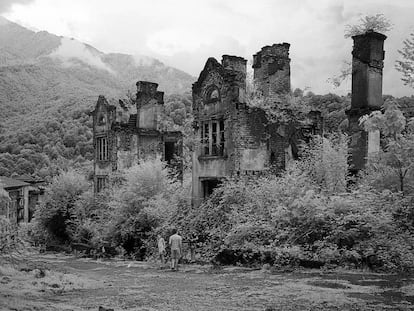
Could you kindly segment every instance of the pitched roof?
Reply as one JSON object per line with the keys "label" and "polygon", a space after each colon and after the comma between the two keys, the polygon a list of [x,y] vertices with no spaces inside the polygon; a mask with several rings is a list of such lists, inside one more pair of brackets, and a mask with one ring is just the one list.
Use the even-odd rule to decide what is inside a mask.
{"label": "pitched roof", "polygon": [[32,177],[29,175],[26,174],[22,175],[14,177],[14,179],[21,181],[27,182],[31,183],[29,182],[35,182],[36,180]]}
{"label": "pitched roof", "polygon": [[14,188],[19,187],[30,186],[30,184],[19,180],[3,176],[0,176],[0,182],[2,185],[4,189]]}
{"label": "pitched roof", "polygon": [[45,181],[41,179],[36,177],[33,177],[27,174],[23,174],[23,175],[13,177],[13,179],[15,179],[21,181],[26,182],[31,184],[44,182]]}

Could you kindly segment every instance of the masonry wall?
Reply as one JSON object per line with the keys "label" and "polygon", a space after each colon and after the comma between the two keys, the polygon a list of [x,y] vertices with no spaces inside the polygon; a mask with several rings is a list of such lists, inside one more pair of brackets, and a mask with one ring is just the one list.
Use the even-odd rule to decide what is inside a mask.
{"label": "masonry wall", "polygon": [[289,52],[290,44],[286,43],[274,44],[271,46],[265,46],[257,53],[253,57],[254,80],[258,87],[263,93],[264,96],[270,99],[275,98],[279,95],[289,93],[291,88],[290,81],[290,63]]}
{"label": "masonry wall", "polygon": [[370,31],[365,34],[353,37],[354,43],[352,54],[352,90],[351,109],[347,111],[349,123],[348,131],[351,138],[349,147],[351,172],[355,173],[364,168],[368,157],[371,152],[377,152],[379,149],[379,132],[366,133],[359,124],[359,119],[363,116],[381,108],[383,102],[382,97],[382,80],[383,62],[385,53],[383,48],[386,37],[382,34]]}
{"label": "masonry wall", "polygon": [[[175,161],[170,161],[169,165],[182,175],[182,133],[178,132],[164,132],[159,130],[159,120],[163,107],[163,97],[164,93],[157,90],[158,84],[144,81],[139,81],[137,84],[136,107],[128,107],[121,101],[117,104],[109,104],[105,97],[99,96],[98,101],[92,114],[93,118],[93,128],[95,157],[94,162],[94,175],[95,191],[97,190],[98,178],[105,178],[110,175],[113,171],[126,169],[139,162],[148,158],[159,157],[164,160],[165,158],[165,142],[173,142],[175,145],[174,153],[176,157]],[[97,154],[97,141],[101,137],[106,137],[108,144],[108,160],[99,160]]]}
{"label": "masonry wall", "polygon": [[[193,108],[196,137],[201,138],[203,122],[220,119],[224,119],[225,129],[225,151],[223,156],[205,156],[202,151],[203,145],[198,146],[193,154],[193,205],[198,206],[203,199],[203,182],[210,180],[220,180],[229,176],[252,175],[259,174],[270,169],[272,161],[280,163],[279,167],[284,168],[285,152],[285,141],[281,135],[271,132],[276,129],[269,124],[264,111],[260,109],[250,107],[246,102],[246,60],[240,57],[224,55],[221,63],[212,58],[208,59],[206,64],[198,80],[193,86]],[[289,43],[264,48],[254,56],[254,77],[266,97],[275,97],[290,91],[290,60],[288,56]],[[220,97],[214,101],[208,97],[212,89],[217,89]]]}
{"label": "masonry wall", "polygon": [[[254,82],[257,88],[262,91],[263,95],[267,101],[276,105],[284,95],[289,94],[291,90],[290,75],[290,62],[289,53],[290,43],[282,43],[264,47],[253,56]],[[267,128],[268,138],[269,165],[273,166],[277,170],[284,169],[288,158],[290,142],[289,141],[294,131],[294,130],[289,124],[268,124]]]}

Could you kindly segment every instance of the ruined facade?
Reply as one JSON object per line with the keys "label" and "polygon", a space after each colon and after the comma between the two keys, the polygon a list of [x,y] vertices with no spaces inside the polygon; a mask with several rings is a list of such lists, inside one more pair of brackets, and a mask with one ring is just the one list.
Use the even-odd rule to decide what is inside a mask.
{"label": "ruined facade", "polygon": [[[259,108],[253,108],[246,103],[246,61],[243,57],[224,55],[220,64],[214,57],[208,59],[198,79],[193,85],[192,93],[193,99],[194,129],[201,142],[195,149],[193,155],[192,178],[192,192],[193,205],[198,206],[203,199],[208,196],[224,177],[246,175],[256,175],[273,168],[277,170],[283,169],[288,159],[297,156],[297,137],[300,130],[286,124],[277,124],[268,121],[265,111]],[[278,95],[290,92],[290,72],[289,43],[284,43],[263,47],[254,57],[253,69],[255,83],[265,97],[272,99]]]}
{"label": "ruined facade", "polygon": [[95,109],[90,113],[93,117],[93,140],[95,153],[94,160],[94,183],[96,192],[100,192],[108,182],[108,176],[114,171],[128,168],[146,158],[159,156],[180,173],[182,169],[181,159],[182,151],[182,132],[172,132],[164,131],[160,122],[162,117],[164,93],[157,90],[158,84],[139,80],[137,84],[137,91],[135,103],[131,104],[120,101],[116,104],[110,104],[104,96],[99,96]]}
{"label": "ruined facade", "polygon": [[10,220],[12,224],[24,222],[27,223],[31,221],[34,215],[37,205],[41,203],[43,199],[45,188],[44,189],[45,183],[43,180],[26,175],[18,176],[12,178],[4,176],[0,176],[0,183],[7,193],[9,198],[0,203],[0,216],[4,216]]}
{"label": "ruined facade", "polygon": [[367,133],[359,124],[359,118],[381,108],[383,102],[382,95],[383,64],[385,53],[383,49],[386,36],[377,32],[369,31],[362,35],[353,36],[354,44],[352,54],[352,90],[351,109],[347,111],[349,123],[349,134],[351,138],[349,151],[350,155],[350,169],[353,174],[364,168],[369,154],[379,151],[380,145],[380,133],[377,131]]}

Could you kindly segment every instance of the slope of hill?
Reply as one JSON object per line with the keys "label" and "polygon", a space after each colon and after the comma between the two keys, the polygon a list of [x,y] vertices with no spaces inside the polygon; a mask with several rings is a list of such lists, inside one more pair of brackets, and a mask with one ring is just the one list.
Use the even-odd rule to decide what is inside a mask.
{"label": "slope of hill", "polygon": [[184,72],[167,66],[155,59],[147,57],[138,57],[122,54],[105,54],[90,46],[73,39],[55,36],[44,31],[36,33],[0,17],[0,103],[2,107],[0,118],[8,117],[16,113],[31,112],[32,108],[37,109],[59,97],[63,98],[75,95],[78,98],[96,97],[100,94],[117,97],[125,95],[127,90],[134,91],[136,80],[149,80],[159,83],[159,88],[168,94],[181,93],[189,90],[194,78]]}
{"label": "slope of hill", "polygon": [[147,80],[159,83],[159,89],[168,94],[181,94],[190,90],[191,84],[195,79],[184,72],[167,66],[155,59],[148,57],[140,57],[122,54],[106,54],[91,46],[72,39],[57,36],[44,31],[34,32],[0,17],[0,175],[25,172],[32,173],[47,169],[46,175],[51,175],[50,170],[62,168],[69,161],[81,162],[92,158],[90,120],[87,113],[96,102],[98,95],[102,94],[110,98],[124,98],[128,90],[135,92],[135,83],[139,80]]}

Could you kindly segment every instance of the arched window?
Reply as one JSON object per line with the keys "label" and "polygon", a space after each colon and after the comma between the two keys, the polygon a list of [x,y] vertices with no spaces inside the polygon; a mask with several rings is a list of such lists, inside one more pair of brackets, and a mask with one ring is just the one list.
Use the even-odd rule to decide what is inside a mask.
{"label": "arched window", "polygon": [[215,86],[211,86],[206,93],[206,103],[211,103],[213,102],[220,101],[220,94],[219,89]]}
{"label": "arched window", "polygon": [[99,115],[98,118],[98,125],[105,125],[106,121],[106,119],[104,115]]}

